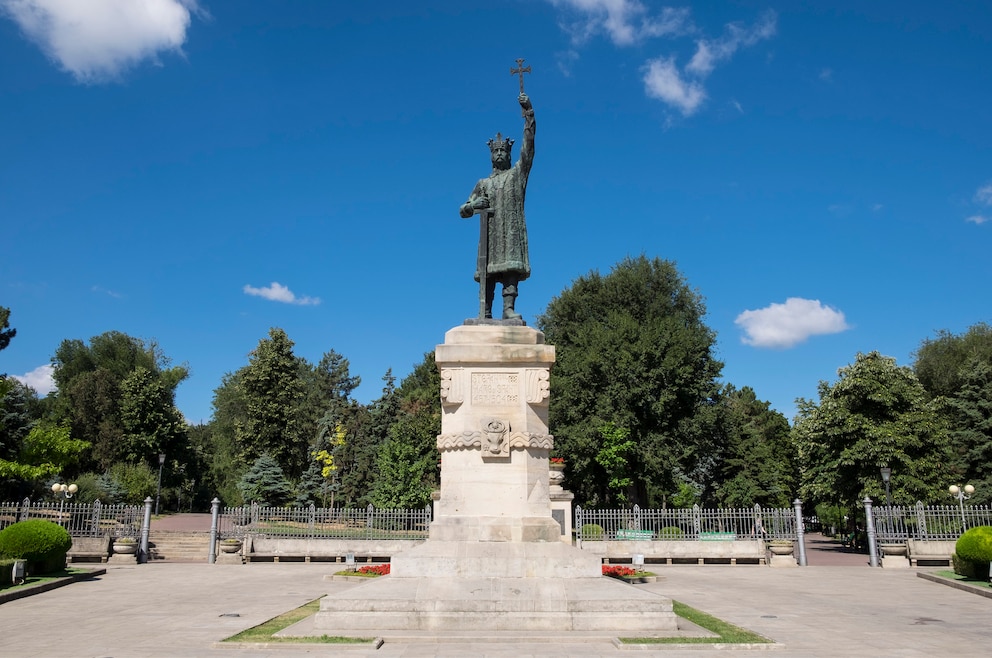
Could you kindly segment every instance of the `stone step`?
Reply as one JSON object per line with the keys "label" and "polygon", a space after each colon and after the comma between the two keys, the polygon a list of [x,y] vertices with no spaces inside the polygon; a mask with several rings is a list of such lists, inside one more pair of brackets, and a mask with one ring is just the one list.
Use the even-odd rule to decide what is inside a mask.
{"label": "stone step", "polygon": [[208,560],[210,533],[174,532],[154,532],[149,539],[149,557],[153,560],[184,562],[199,562]]}

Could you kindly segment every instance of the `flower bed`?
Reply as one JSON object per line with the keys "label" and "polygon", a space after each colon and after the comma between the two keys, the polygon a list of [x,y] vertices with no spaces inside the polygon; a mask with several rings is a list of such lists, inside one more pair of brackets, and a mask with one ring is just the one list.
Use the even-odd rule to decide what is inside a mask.
{"label": "flower bed", "polygon": [[657,576],[651,572],[641,571],[622,565],[602,565],[602,575],[633,583],[641,583],[654,582]]}
{"label": "flower bed", "polygon": [[390,564],[369,565],[363,566],[358,569],[357,573],[370,576],[380,576],[389,575],[390,571]]}

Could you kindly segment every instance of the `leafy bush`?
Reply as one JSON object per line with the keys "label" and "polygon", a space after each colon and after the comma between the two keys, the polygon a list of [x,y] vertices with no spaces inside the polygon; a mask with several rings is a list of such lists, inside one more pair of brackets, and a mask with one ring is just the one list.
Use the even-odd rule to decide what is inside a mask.
{"label": "leafy bush", "polygon": [[658,533],[659,538],[665,540],[676,540],[680,539],[685,535],[681,528],[674,526],[667,526],[660,529]]}
{"label": "leafy bush", "polygon": [[599,524],[584,524],[581,529],[581,536],[583,540],[600,540],[604,539],[605,533],[604,529]]}
{"label": "leafy bush", "polygon": [[955,572],[970,578],[985,580],[989,579],[989,564],[992,560],[992,526],[977,526],[966,531],[957,541],[955,546],[954,565]]}
{"label": "leafy bush", "polygon": [[12,584],[12,569],[16,559],[10,558],[0,558],[0,588],[7,586]]}
{"label": "leafy bush", "polygon": [[0,532],[0,557],[17,558],[27,560],[29,569],[34,573],[46,573],[64,568],[67,552],[72,544],[70,535],[63,527],[52,522],[40,519],[30,519],[10,525]]}

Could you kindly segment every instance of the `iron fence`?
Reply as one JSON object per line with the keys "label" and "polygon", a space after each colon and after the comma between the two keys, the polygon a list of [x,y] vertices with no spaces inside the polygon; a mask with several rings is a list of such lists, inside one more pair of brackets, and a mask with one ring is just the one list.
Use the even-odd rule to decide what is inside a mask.
{"label": "iron fence", "polygon": [[92,503],[65,501],[53,502],[39,501],[33,503],[26,497],[21,503],[0,503],[0,529],[18,521],[37,518],[49,520],[65,527],[72,537],[100,536],[105,535],[112,537],[140,537],[144,511],[144,506],[119,504],[105,505],[98,500]]}
{"label": "iron fence", "polygon": [[902,543],[908,540],[921,540],[952,541],[957,539],[969,528],[981,525],[992,525],[992,506],[972,505],[961,506],[953,505],[926,505],[919,502],[914,506],[884,506],[872,507],[872,515],[877,539],[879,543]]}
{"label": "iron fence", "polygon": [[218,538],[243,538],[248,534],[277,538],[378,540],[387,539],[426,539],[432,518],[431,505],[421,509],[379,509],[370,504],[365,508],[317,508],[312,506],[300,508],[267,507],[254,504],[238,507],[225,507],[218,517]]}
{"label": "iron fence", "polygon": [[790,508],[763,508],[757,505],[752,508],[704,509],[696,505],[691,508],[642,509],[636,504],[632,509],[585,510],[578,506],[575,510],[576,541],[631,540],[670,540],[701,541],[714,540],[797,539],[796,512]]}

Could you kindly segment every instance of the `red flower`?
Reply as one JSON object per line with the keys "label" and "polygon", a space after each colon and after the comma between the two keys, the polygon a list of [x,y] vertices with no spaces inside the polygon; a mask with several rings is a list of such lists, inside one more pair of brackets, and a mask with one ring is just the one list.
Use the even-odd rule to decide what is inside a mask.
{"label": "red flower", "polygon": [[390,564],[385,564],[361,566],[358,570],[358,572],[364,574],[373,574],[379,576],[388,575],[390,572]]}
{"label": "red flower", "polygon": [[602,574],[609,577],[620,578],[632,576],[636,573],[636,570],[631,568],[620,565],[602,565]]}

